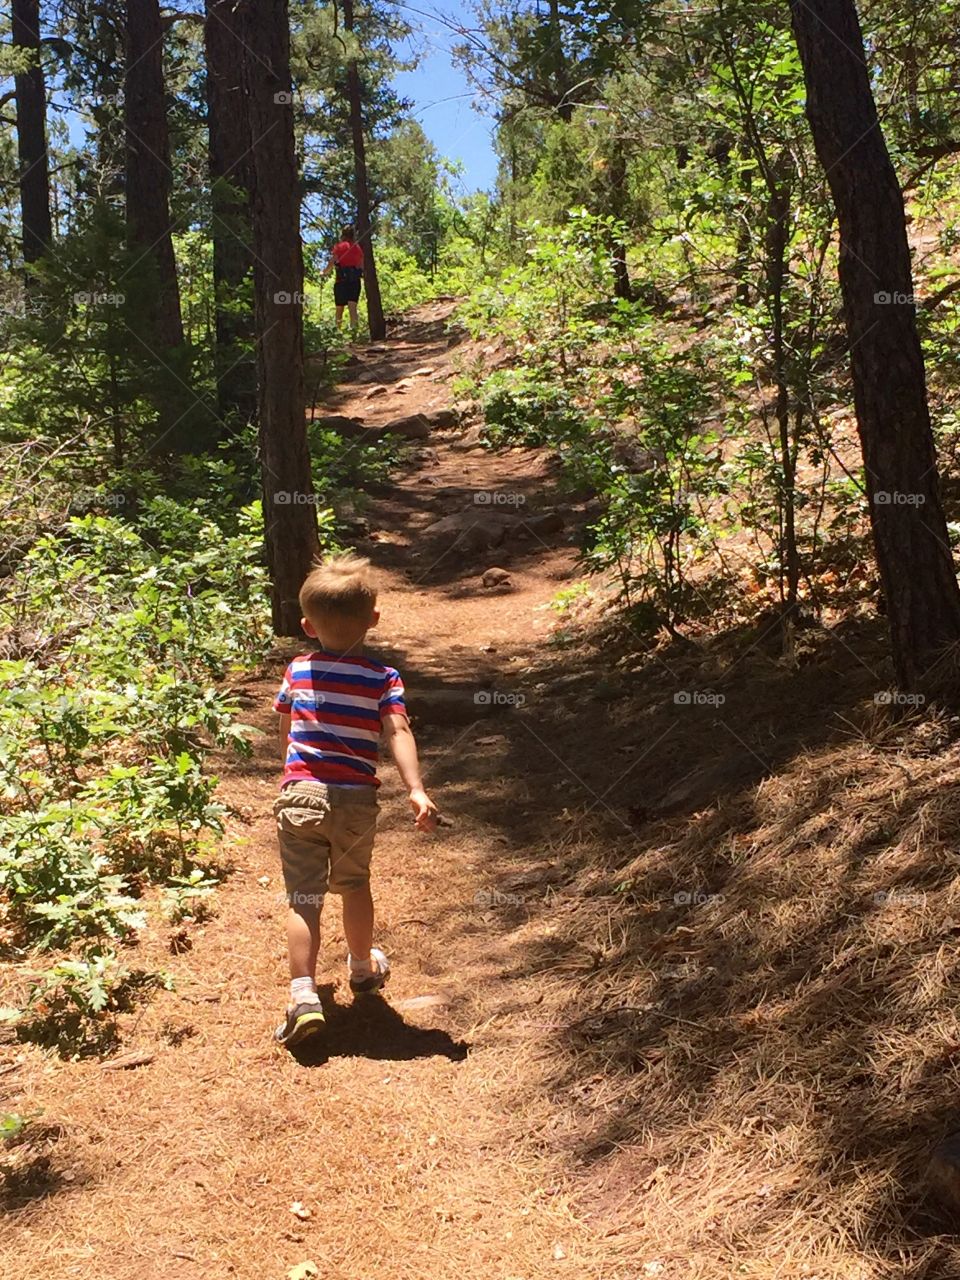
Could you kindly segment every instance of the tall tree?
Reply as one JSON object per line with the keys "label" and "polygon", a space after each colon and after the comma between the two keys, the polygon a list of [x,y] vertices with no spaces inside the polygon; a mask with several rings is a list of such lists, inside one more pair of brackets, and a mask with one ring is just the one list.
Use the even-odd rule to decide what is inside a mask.
{"label": "tall tree", "polygon": [[143,313],[148,319],[141,337],[156,353],[183,345],[183,327],[169,210],[171,172],[163,71],[163,30],[158,0],[126,0],[125,23],[126,56],[124,88],[127,228],[129,243],[151,258],[156,269],[156,293]]}
{"label": "tall tree", "polygon": [[855,402],[876,553],[888,611],[896,673],[904,687],[917,687],[947,646],[960,640],[960,597],[941,499],[927,395],[924,363],[916,323],[912,271],[902,193],[878,120],[858,15],[853,0],[791,0],[792,20],[806,80],[808,115],[817,151],[830,185],[840,226],[840,276],[851,355]]}
{"label": "tall tree", "polygon": [[95,0],[59,0],[53,11],[57,17],[54,46],[61,56],[62,88],[82,121],[91,125],[86,144],[78,153],[75,173],[78,193],[96,200],[103,200],[118,208],[122,206],[126,163],[123,111],[123,91],[126,33],[125,5],[107,5]]}
{"label": "tall tree", "polygon": [[[609,164],[609,212],[620,224],[625,221],[626,208],[627,168],[625,151],[622,138],[616,137]],[[628,264],[626,243],[617,235],[611,245],[614,279],[614,291],[616,296],[628,301],[632,301],[633,293]]]}
{"label": "tall tree", "polygon": [[23,254],[26,263],[36,262],[48,250],[52,239],[48,160],[46,140],[46,96],[44,76],[40,58],[39,0],[12,0],[12,34],[14,46],[29,54],[30,65],[15,75],[16,111]]}
{"label": "tall tree", "polygon": [[238,294],[254,263],[250,243],[250,138],[242,88],[243,47],[237,10],[232,0],[205,0],[205,26],[206,82],[212,215],[213,273],[215,300],[216,362],[219,407],[222,414],[237,413],[249,420],[255,412],[256,386],[255,360],[247,352],[253,341],[253,313]]}
{"label": "tall tree", "polygon": [[[351,51],[346,70],[347,95],[354,162],[356,200],[356,233],[364,253],[364,281],[369,331],[372,339],[377,340],[386,337],[386,325],[375,259],[372,235],[372,210],[367,168],[362,84],[357,57]],[[345,30],[352,36],[355,30],[354,0],[343,0],[343,18]]]}
{"label": "tall tree", "polygon": [[[612,41],[604,24],[602,31],[581,4],[547,0],[546,13],[526,0],[480,0],[470,21],[452,16],[445,21],[460,40],[453,53],[481,94],[499,100],[501,119],[509,119],[519,107],[538,109],[570,123],[577,104],[594,99],[597,78],[610,68],[623,37],[622,21],[616,19],[617,35]],[[628,6],[639,20],[646,6],[630,0]],[[612,14],[611,6],[606,2],[598,7]]]}
{"label": "tall tree", "polygon": [[575,103],[570,94],[569,66],[564,46],[564,36],[561,20],[559,0],[549,0],[548,37],[548,55],[547,62],[551,69],[557,100],[557,112],[561,119],[568,123],[572,120]]}
{"label": "tall tree", "polygon": [[258,380],[257,395],[266,553],[272,588],[272,621],[276,635],[298,635],[300,614],[297,595],[318,547],[313,487],[306,431],[303,362],[303,267],[299,220],[300,184],[296,158],[289,55],[288,0],[238,0],[237,11],[244,48],[243,83],[252,148],[250,169]]}

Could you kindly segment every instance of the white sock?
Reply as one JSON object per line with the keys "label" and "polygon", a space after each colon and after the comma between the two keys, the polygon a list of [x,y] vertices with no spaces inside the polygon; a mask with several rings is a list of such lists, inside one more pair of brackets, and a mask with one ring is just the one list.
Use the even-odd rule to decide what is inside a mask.
{"label": "white sock", "polygon": [[319,1001],[315,980],[310,977],[299,977],[291,980],[290,985],[290,998],[293,1005],[304,1003],[311,1003]]}
{"label": "white sock", "polygon": [[362,978],[369,977],[377,971],[377,965],[372,955],[368,955],[367,959],[361,960],[351,955],[348,958],[348,966],[351,977]]}

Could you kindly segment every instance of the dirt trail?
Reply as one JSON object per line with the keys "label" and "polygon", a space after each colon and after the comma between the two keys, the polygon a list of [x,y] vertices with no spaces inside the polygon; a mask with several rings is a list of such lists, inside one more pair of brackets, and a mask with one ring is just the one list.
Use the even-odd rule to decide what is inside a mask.
{"label": "dirt trail", "polygon": [[[406,677],[429,784],[453,823],[432,839],[415,839],[393,768],[384,767],[383,820],[376,855],[377,938],[395,965],[386,1006],[351,1007],[344,979],[343,942],[335,910],[327,908],[321,964],[331,1032],[328,1061],[298,1061],[274,1051],[269,1038],[285,996],[283,904],[270,811],[279,772],[273,734],[258,740],[252,762],[221,762],[225,798],[239,809],[224,850],[238,867],[217,896],[215,918],[190,930],[190,951],[171,956],[169,930],[155,922],[139,946],[145,963],[158,958],[176,983],[130,1016],[123,1048],[155,1052],[154,1061],[131,1071],[104,1072],[96,1062],[60,1063],[30,1049],[4,1048],[3,1104],[42,1106],[51,1149],[45,1180],[0,1217],[0,1272],[11,1280],[53,1275],[101,1280],[193,1280],[230,1275],[238,1280],[279,1280],[308,1259],[329,1280],[420,1280],[432,1276],[474,1280],[634,1276],[611,1265],[574,1208],[570,1184],[554,1152],[557,1115],[539,1082],[541,1058],[550,1051],[538,1006],[549,974],[526,959],[531,929],[541,950],[550,930],[502,886],[539,883],[542,830],[564,809],[564,771],[524,788],[504,774],[503,760],[549,754],[532,717],[511,714],[521,673],[549,629],[548,603],[574,570],[570,531],[513,538],[499,549],[466,553],[453,537],[423,537],[423,530],[452,512],[541,511],[550,504],[551,470],[537,452],[464,450],[461,431],[445,429],[423,442],[419,458],[369,504],[367,549],[383,574],[382,624],[371,650],[396,662]],[[362,350],[357,380],[343,386],[323,411],[360,415],[369,424],[450,404],[449,377],[457,350],[448,350],[443,325],[450,306],[433,304],[384,349]],[[284,663],[277,660],[242,689],[248,720],[271,731],[270,701]],[[478,575],[495,563],[511,571],[506,587],[483,588]],[[310,1212],[304,1221],[290,1211],[294,1201]]]}

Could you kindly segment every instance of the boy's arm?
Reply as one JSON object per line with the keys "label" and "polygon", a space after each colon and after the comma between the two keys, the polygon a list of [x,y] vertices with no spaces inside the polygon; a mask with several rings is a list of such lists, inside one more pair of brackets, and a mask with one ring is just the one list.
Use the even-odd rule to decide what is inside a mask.
{"label": "boy's arm", "polygon": [[415,824],[419,830],[433,831],[437,823],[437,807],[427,794],[423,787],[415,738],[405,715],[385,714],[382,721],[382,730],[391,754],[409,794],[410,803],[415,815]]}
{"label": "boy's arm", "polygon": [[288,739],[290,730],[291,718],[290,713],[285,713],[281,712],[278,716],[278,732],[281,758],[285,763],[288,746]]}

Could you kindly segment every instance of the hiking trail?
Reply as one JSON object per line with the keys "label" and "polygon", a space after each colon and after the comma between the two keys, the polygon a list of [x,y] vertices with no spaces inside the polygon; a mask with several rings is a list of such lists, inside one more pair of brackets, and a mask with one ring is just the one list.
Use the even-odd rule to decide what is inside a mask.
{"label": "hiking trail", "polygon": [[[381,578],[381,625],[370,637],[370,653],[398,665],[405,680],[428,787],[450,822],[433,837],[417,837],[392,764],[382,763],[381,824],[374,860],[377,938],[394,965],[385,1006],[351,1008],[336,900],[325,907],[319,980],[329,1020],[329,1059],[298,1061],[270,1044],[286,995],[284,903],[271,809],[281,771],[271,702],[291,647],[284,646],[239,688],[246,720],[260,729],[251,760],[218,758],[222,798],[234,808],[223,853],[236,867],[216,895],[213,917],[180,933],[152,922],[131,964],[160,949],[175,984],[125,1017],[122,1050],[154,1055],[129,1070],[105,1071],[97,1061],[64,1062],[15,1046],[6,1092],[32,1101],[52,1124],[47,1185],[5,1214],[2,1272],[10,1280],[52,1275],[107,1280],[281,1280],[300,1264],[313,1262],[323,1280],[527,1280],[626,1276],[600,1259],[601,1243],[575,1205],[568,1166],[558,1157],[558,1112],[540,1081],[552,1029],[542,1005],[550,973],[530,956],[531,938],[549,947],[549,869],[543,846],[559,829],[574,776],[537,726],[524,673],[552,627],[548,603],[575,574],[574,507],[558,510],[551,462],[538,450],[485,451],[443,412],[408,464],[354,516],[356,549],[370,556]],[[457,350],[446,333],[450,302],[419,307],[390,342],[360,348],[349,377],[315,412],[359,418],[365,428],[449,408]]]}

